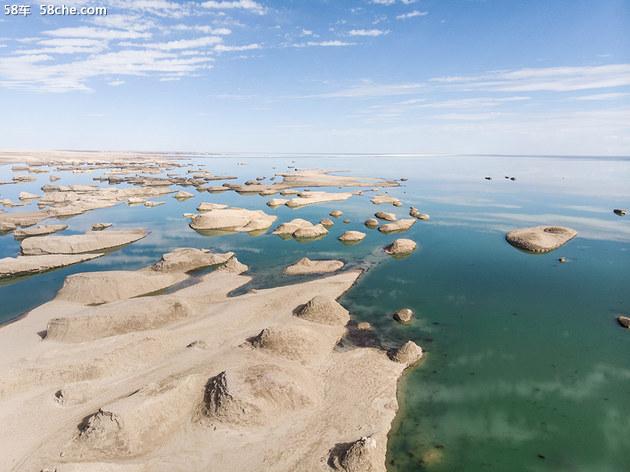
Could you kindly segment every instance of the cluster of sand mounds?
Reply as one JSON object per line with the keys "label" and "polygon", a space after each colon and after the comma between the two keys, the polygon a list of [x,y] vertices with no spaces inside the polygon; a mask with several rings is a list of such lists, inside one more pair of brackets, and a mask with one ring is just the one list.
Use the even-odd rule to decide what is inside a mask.
{"label": "cluster of sand mounds", "polygon": [[560,247],[575,237],[579,233],[571,228],[558,226],[537,226],[539,227],[524,228],[511,231],[506,235],[506,240],[512,245],[518,248],[535,252],[550,252]]}
{"label": "cluster of sand mounds", "polygon": [[[198,279],[196,283],[163,295],[124,299],[91,306],[94,296],[68,301],[61,296],[34,310],[29,316],[0,330],[0,374],[4,380],[0,388],[0,420],[5,427],[0,434],[0,468],[8,470],[109,471],[145,472],[213,470],[266,471],[306,471],[356,470],[368,455],[378,471],[384,471],[386,438],[397,407],[396,381],[408,363],[392,362],[384,351],[368,348],[336,350],[350,314],[335,300],[353,284],[361,272],[352,271],[295,285],[266,289],[228,298],[228,294],[251,279],[240,274],[246,267],[233,257],[220,267]],[[173,259],[164,256],[161,272],[150,266],[135,274],[162,276],[177,275],[198,264],[182,263],[177,254],[191,251],[173,251]],[[101,281],[92,278],[93,292],[101,292]],[[124,285],[133,285],[135,280],[116,274]],[[131,293],[117,288],[116,297],[127,297]],[[357,443],[343,452],[336,446]],[[207,254],[200,251],[192,260],[204,259]]]}

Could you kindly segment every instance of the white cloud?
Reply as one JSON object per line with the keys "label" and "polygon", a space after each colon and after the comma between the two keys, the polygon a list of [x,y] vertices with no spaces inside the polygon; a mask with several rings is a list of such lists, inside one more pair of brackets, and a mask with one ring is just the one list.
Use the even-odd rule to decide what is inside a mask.
{"label": "white cloud", "polygon": [[[371,0],[371,3],[376,4],[385,5],[387,6],[392,5],[396,3],[396,0]],[[401,3],[408,5],[416,2],[419,0],[401,0]]]}
{"label": "white cloud", "polygon": [[[166,51],[175,50],[179,50],[200,47],[214,46],[222,41],[222,38],[218,36],[208,36],[192,39],[185,39],[166,42],[141,44],[141,46],[153,49],[157,49]],[[123,44],[127,46],[132,45],[128,43]]]}
{"label": "white cloud", "polygon": [[341,97],[352,98],[371,98],[401,95],[405,95],[419,92],[425,87],[424,84],[415,83],[399,84],[377,84],[366,80],[363,84],[353,87],[337,91],[314,96],[315,97],[320,97],[337,98]]}
{"label": "white cloud", "polygon": [[191,25],[179,24],[172,27],[173,30],[180,31],[197,31],[202,32],[206,34],[221,35],[228,35],[232,33],[231,29],[225,28],[214,28],[208,25]]}
{"label": "white cloud", "polygon": [[304,43],[296,43],[291,46],[295,47],[309,47],[314,46],[333,47],[352,46],[357,44],[355,43],[344,42],[337,40],[327,41],[315,42],[311,41]]}
{"label": "white cloud", "polygon": [[501,71],[491,72],[477,76],[442,77],[431,80],[444,84],[448,84],[454,87],[469,90],[479,89],[514,92],[549,91],[561,92],[599,88],[606,88],[630,85],[630,64],[613,64],[600,66],[534,68],[509,71]]}
{"label": "white cloud", "polygon": [[265,13],[265,9],[261,5],[256,2],[252,0],[221,1],[216,1],[212,0],[201,3],[201,6],[208,9],[217,9],[221,10],[226,9],[240,9],[249,10],[262,15]]}
{"label": "white cloud", "polygon": [[125,84],[125,81],[121,80],[117,80],[109,82],[108,83],[109,85],[114,86],[119,86]]}
{"label": "white cloud", "polygon": [[211,68],[212,57],[196,56],[183,58],[178,54],[151,49],[127,50],[91,55],[84,59],[62,64],[50,63],[54,56],[46,55],[25,55],[8,58],[0,58],[0,77],[6,78],[0,85],[15,88],[21,88],[34,91],[61,92],[92,90],[85,84],[88,79],[99,76],[125,76],[191,74],[197,71]]}
{"label": "white cloud", "polygon": [[142,33],[135,31],[99,28],[84,26],[79,27],[68,27],[45,31],[42,33],[50,36],[72,38],[94,38],[114,40],[117,39],[127,39],[150,38],[152,34],[148,33]]}
{"label": "white cloud", "polygon": [[350,30],[348,34],[351,36],[365,36],[376,37],[382,35],[388,34],[390,32],[389,30],[385,30],[371,29],[372,30],[358,29],[360,30],[352,29],[354,30]]}
{"label": "white cloud", "polygon": [[613,100],[630,96],[630,93],[605,93],[601,94],[597,94],[584,96],[574,97],[573,100]]}
{"label": "white cloud", "polygon": [[241,51],[259,49],[261,48],[260,44],[254,43],[251,44],[242,46],[229,46],[221,44],[218,45],[214,47],[214,50],[219,52],[230,51]]}
{"label": "white cloud", "polygon": [[420,16],[424,16],[428,14],[429,13],[425,11],[421,11],[415,10],[414,11],[396,16],[396,19],[406,19]]}
{"label": "white cloud", "polygon": [[510,102],[531,100],[531,97],[521,96],[515,96],[513,97],[498,98],[490,97],[479,97],[451,100],[422,104],[416,106],[420,108],[460,108],[496,106],[506,102]]}

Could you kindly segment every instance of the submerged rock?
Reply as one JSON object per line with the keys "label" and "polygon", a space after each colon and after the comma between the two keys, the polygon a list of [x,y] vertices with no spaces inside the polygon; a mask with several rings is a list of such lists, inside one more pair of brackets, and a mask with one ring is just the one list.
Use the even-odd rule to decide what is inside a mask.
{"label": "submerged rock", "polygon": [[335,211],[330,212],[330,216],[335,217],[333,218],[338,218],[342,216],[343,214],[344,213],[338,210],[333,210]]}
{"label": "submerged rock", "polygon": [[619,316],[617,319],[618,322],[622,327],[630,329],[630,318],[628,317],[623,316]]}
{"label": "submerged rock", "polygon": [[511,231],[506,236],[506,240],[513,246],[522,249],[534,252],[550,252],[560,247],[575,237],[578,233],[571,228],[558,226],[537,226],[539,227],[524,228]]}

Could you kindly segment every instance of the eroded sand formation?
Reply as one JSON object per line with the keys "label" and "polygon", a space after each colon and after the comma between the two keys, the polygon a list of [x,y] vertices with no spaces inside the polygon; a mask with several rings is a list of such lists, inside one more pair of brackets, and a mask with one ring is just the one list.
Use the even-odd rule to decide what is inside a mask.
{"label": "eroded sand formation", "polygon": [[506,240],[512,245],[518,248],[534,252],[550,252],[560,247],[575,237],[578,233],[574,230],[570,228],[558,226],[537,226],[539,227],[524,228],[511,231],[506,235]]}
{"label": "eroded sand formation", "polygon": [[[65,471],[128,472],[212,470],[267,471],[384,471],[387,434],[397,409],[396,382],[403,370],[420,359],[423,351],[412,342],[387,353],[373,348],[336,349],[350,315],[336,300],[359,278],[360,271],[350,271],[304,283],[256,291],[235,297],[226,295],[251,279],[241,274],[248,269],[229,253],[221,255],[184,247],[166,255],[157,263],[138,272],[81,274],[70,277],[55,299],[32,311],[27,317],[0,329],[0,372],[4,380],[0,388],[0,420],[3,426],[0,438],[0,469],[16,471],[49,470]],[[213,271],[201,277],[197,283],[161,295],[133,298],[138,294],[188,278],[187,272],[219,260],[224,261]],[[88,284],[72,282],[85,276],[93,278]],[[99,300],[88,287],[99,287]],[[154,285],[145,283],[150,278],[161,281]]]}

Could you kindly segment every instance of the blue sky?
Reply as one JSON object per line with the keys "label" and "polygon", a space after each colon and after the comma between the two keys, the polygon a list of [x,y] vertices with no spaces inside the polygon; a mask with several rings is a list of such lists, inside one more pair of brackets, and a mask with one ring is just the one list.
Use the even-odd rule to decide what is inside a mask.
{"label": "blue sky", "polygon": [[107,8],[107,16],[43,16],[38,3],[31,3],[31,16],[0,15],[0,148],[199,151],[206,152],[439,153],[605,155],[630,155],[630,2],[626,0],[326,0],[230,0],[173,2],[165,0],[62,1],[45,4]]}

